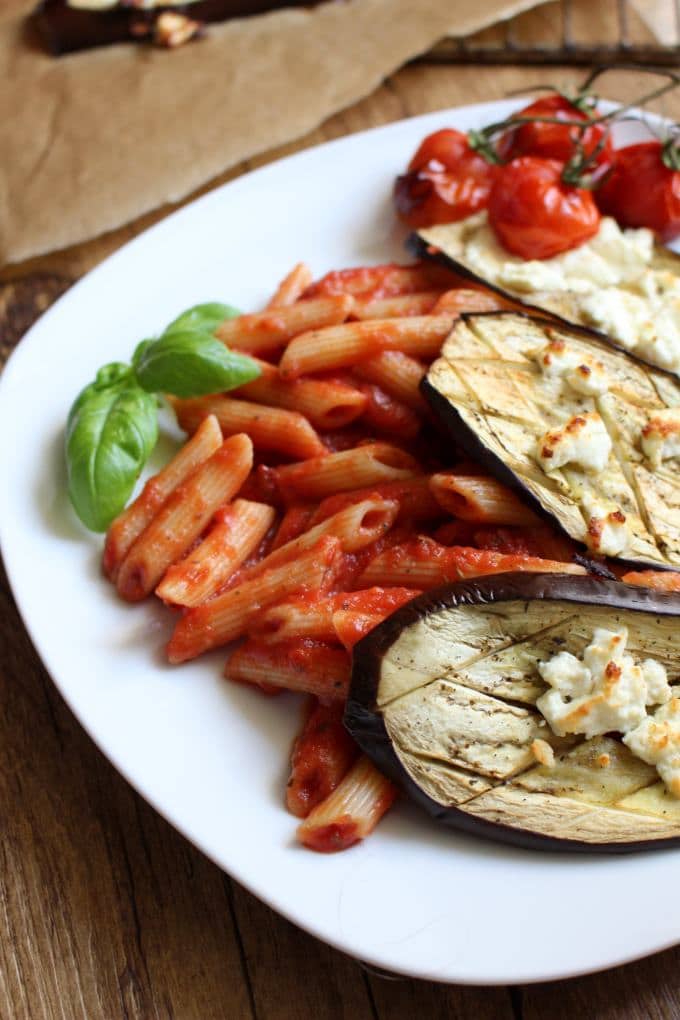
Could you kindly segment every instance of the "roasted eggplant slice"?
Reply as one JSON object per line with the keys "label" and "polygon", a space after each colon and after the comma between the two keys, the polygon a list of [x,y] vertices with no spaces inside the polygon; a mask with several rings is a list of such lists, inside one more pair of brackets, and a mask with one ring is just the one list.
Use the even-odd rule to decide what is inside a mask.
{"label": "roasted eggplant slice", "polygon": [[[651,658],[665,667],[669,684],[680,682],[680,596],[657,593],[598,578],[557,575],[505,574],[463,582],[420,596],[383,622],[356,646],[351,689],[345,716],[346,726],[374,763],[434,817],[455,828],[528,847],[620,852],[680,843],[680,801],[668,793],[654,768],[632,754],[616,735],[556,737],[534,705],[546,688],[537,665],[562,650],[581,656],[596,628],[627,627],[630,655]],[[549,763],[537,764],[536,746],[547,748]]]}
{"label": "roasted eggplant slice", "polygon": [[620,230],[613,218],[603,218],[598,235],[587,243],[551,259],[526,261],[508,252],[500,245],[488,223],[486,211],[460,222],[426,228],[409,237],[408,247],[419,257],[433,259],[462,275],[483,283],[509,299],[535,310],[547,311],[567,322],[590,327],[654,366],[680,374],[680,257],[665,247],[654,245],[651,230]]}
{"label": "roasted eggplant slice", "polygon": [[591,552],[660,568],[680,568],[680,384],[671,374],[649,367],[588,331],[524,313],[508,312],[464,315],[456,324],[423,383],[423,392],[454,443],[522,495],[534,508],[553,519],[571,538],[585,544]]}

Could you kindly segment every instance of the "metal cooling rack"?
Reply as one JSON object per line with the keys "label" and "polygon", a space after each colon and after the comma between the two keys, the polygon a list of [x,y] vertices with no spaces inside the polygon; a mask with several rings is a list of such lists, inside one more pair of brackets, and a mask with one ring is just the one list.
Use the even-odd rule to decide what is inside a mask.
{"label": "metal cooling rack", "polygon": [[[615,62],[659,66],[680,66],[680,0],[666,0],[669,9],[663,11],[670,34],[666,42],[657,41],[629,0],[614,0],[610,4],[599,0],[563,0],[559,3],[549,3],[468,38],[450,38],[442,41],[428,55],[426,59],[452,63],[505,64],[528,63],[542,65],[559,64],[586,65]],[[593,15],[599,20],[595,32],[591,31]],[[597,42],[597,28],[603,40]],[[662,4],[657,2],[657,11]]]}

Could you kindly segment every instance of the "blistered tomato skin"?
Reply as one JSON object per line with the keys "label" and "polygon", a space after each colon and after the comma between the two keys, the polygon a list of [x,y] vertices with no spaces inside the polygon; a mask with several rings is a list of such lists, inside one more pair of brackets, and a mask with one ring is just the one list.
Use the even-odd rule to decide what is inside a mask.
{"label": "blistered tomato skin", "polygon": [[596,193],[597,202],[603,212],[614,217],[623,227],[646,227],[655,231],[662,240],[669,241],[680,235],[680,171],[674,170],[665,165],[662,159],[662,144],[655,140],[625,147],[616,151],[613,169]]}
{"label": "blistered tomato skin", "polygon": [[499,171],[490,194],[488,211],[490,224],[502,245],[510,252],[525,259],[547,259],[582,244],[598,232],[600,213],[590,191],[565,184],[561,178],[563,166],[559,161],[527,156],[523,156],[513,160]]}
{"label": "blistered tomato skin", "polygon": [[[610,163],[613,155],[613,146],[606,127],[602,125],[591,125],[580,135],[579,130],[567,123],[558,124],[535,121],[530,124],[525,124],[507,131],[500,141],[498,147],[500,156],[505,162],[526,154],[567,162],[577,154],[576,139],[580,141],[584,155],[590,156],[602,141],[602,146],[595,159],[595,165],[602,166]],[[538,99],[514,115],[520,117],[549,117],[564,121],[586,121],[586,114],[562,95],[552,94]],[[591,111],[590,116],[597,116],[598,110]]]}
{"label": "blistered tomato skin", "polygon": [[394,200],[397,213],[401,220],[413,228],[461,220],[486,206],[496,168],[471,148],[464,133],[451,129],[442,129],[425,138],[411,160],[406,174],[397,177],[394,188]]}

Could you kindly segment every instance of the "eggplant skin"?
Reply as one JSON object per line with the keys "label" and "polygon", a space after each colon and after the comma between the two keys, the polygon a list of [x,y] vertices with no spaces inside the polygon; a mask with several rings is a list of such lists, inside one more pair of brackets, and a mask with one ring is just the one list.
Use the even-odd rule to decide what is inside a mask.
{"label": "eggplant skin", "polygon": [[[615,854],[680,846],[680,821],[675,827],[677,834],[617,841],[589,841],[558,833],[549,835],[518,824],[507,824],[476,816],[463,808],[438,803],[413,779],[395,750],[377,697],[384,657],[405,630],[432,614],[464,607],[487,607],[506,602],[554,602],[573,604],[575,614],[587,615],[589,606],[607,612],[642,613],[651,618],[651,623],[671,616],[680,626],[680,596],[632,586],[598,577],[551,574],[508,573],[478,578],[446,586],[418,597],[388,618],[355,646],[351,687],[344,718],[346,728],[378,768],[433,819],[455,830],[526,849]],[[613,807],[603,807],[606,814],[622,816],[629,821],[633,829],[641,816]],[[563,802],[572,803],[569,798],[541,796],[546,804]],[[506,784],[500,784],[494,788],[501,791],[513,790]],[[581,804],[581,808],[597,811],[597,806]],[[515,787],[517,799],[521,799],[524,793]]]}

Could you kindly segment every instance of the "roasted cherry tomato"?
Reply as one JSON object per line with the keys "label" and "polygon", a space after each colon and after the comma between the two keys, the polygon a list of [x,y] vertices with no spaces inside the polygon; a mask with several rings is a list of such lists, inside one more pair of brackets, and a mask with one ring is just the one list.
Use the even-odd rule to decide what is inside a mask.
{"label": "roasted cherry tomato", "polygon": [[[567,124],[556,124],[537,121],[508,130],[498,143],[499,156],[505,161],[524,155],[532,155],[568,162],[577,152],[575,141],[577,129]],[[587,120],[587,115],[567,99],[559,94],[551,94],[540,98],[519,112],[516,116],[527,117],[551,117],[560,120]],[[609,165],[614,149],[605,125],[592,125],[586,129],[581,138],[584,156],[590,155],[604,137],[602,148],[594,160],[594,166]],[[598,115],[595,108],[590,115]]]}
{"label": "roasted cherry tomato", "polygon": [[597,202],[603,212],[614,217],[624,227],[647,227],[653,230],[664,240],[668,241],[680,235],[680,170],[673,169],[664,162],[664,150],[662,144],[656,140],[624,147],[615,152],[613,170],[596,193]]}
{"label": "roasted cherry tomato", "polygon": [[500,241],[507,250],[526,259],[545,259],[577,246],[592,237],[598,230],[600,214],[590,191],[565,184],[561,177],[563,166],[560,162],[525,155],[513,160],[503,168],[494,181],[488,205],[489,221]]}
{"label": "roasted cherry tomato", "polygon": [[463,219],[486,206],[496,168],[471,148],[465,134],[453,129],[442,129],[425,138],[412,158],[406,174],[397,177],[394,189],[394,201],[398,215],[405,223],[414,228]]}

